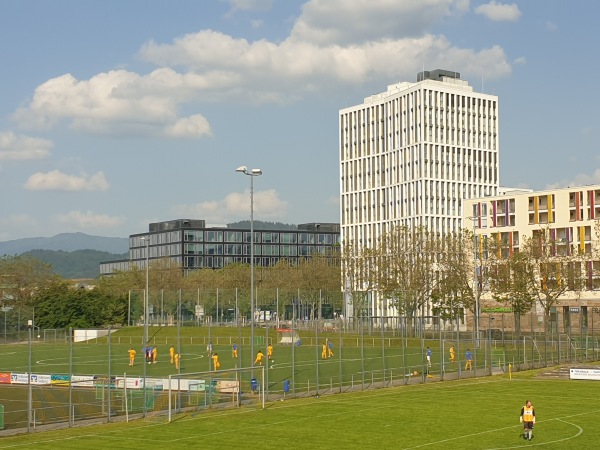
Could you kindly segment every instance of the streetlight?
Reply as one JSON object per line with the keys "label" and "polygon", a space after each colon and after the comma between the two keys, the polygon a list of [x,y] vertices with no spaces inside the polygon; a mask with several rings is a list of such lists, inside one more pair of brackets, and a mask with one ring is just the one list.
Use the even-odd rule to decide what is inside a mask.
{"label": "streetlight", "polygon": [[144,309],[143,307],[144,314],[143,337],[143,349],[144,353],[143,368],[143,403],[144,401],[143,412],[145,418],[147,405],[146,379],[147,373],[145,357],[146,356],[148,341],[148,315],[149,273],[149,250],[150,236],[145,236],[140,238],[145,242],[146,250],[146,283],[144,299]]}
{"label": "streetlight", "polygon": [[251,169],[250,172],[246,166],[241,166],[236,169],[236,171],[244,174],[250,176],[250,241],[251,239],[250,248],[250,254],[251,262],[250,260],[251,278],[250,294],[251,320],[251,350],[250,355],[251,367],[254,357],[254,222],[254,202],[253,198],[254,196],[253,181],[254,177],[262,175],[262,169]]}

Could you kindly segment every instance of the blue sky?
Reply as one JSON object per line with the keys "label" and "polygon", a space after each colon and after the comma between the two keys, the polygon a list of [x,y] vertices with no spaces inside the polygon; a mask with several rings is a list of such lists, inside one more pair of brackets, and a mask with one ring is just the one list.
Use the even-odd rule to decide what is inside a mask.
{"label": "blue sky", "polygon": [[477,89],[500,96],[501,185],[536,189],[600,183],[600,91],[597,78],[600,69],[597,28],[600,1],[529,0],[516,2],[453,0],[126,0],[2,0],[0,8],[0,241],[78,231],[96,235],[124,237],[147,230],[148,223],[178,218],[206,219],[209,224],[222,224],[249,218],[249,178],[234,171],[239,165],[263,169],[263,175],[255,179],[255,219],[291,223],[339,221],[338,112],[399,81],[415,81],[417,71],[440,68],[457,71]]}

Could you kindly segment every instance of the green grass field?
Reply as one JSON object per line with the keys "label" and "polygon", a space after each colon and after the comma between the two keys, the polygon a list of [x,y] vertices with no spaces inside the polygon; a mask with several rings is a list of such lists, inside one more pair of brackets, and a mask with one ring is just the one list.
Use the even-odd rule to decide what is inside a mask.
{"label": "green grass field", "polygon": [[[600,408],[593,399],[597,397],[600,385],[595,382],[537,378],[528,373],[521,373],[509,380],[507,375],[374,390],[273,402],[264,410],[247,408],[205,411],[180,416],[171,423],[158,423],[146,420],[61,430],[0,439],[0,449],[17,448],[54,449],[102,449],[125,448],[129,449],[206,448],[270,448],[320,449],[349,448],[372,449],[501,449],[531,447],[550,449],[594,449],[600,436],[597,424],[600,419]],[[537,419],[533,441],[522,440],[519,412],[526,399],[531,399],[536,407]]]}
{"label": "green grass field", "polygon": [[[449,345],[457,346],[457,357],[464,363],[464,352],[468,346],[474,351],[477,367],[484,367],[489,361],[485,341],[476,353],[471,343],[465,340],[459,349],[455,341],[446,340],[441,347],[439,340],[402,339],[396,335],[387,335],[383,338],[377,333],[365,336],[346,334],[341,337],[336,333],[322,334],[317,337],[310,330],[301,332],[303,345],[294,349],[295,362],[304,368],[298,372],[300,382],[316,377],[315,362],[320,361],[320,377],[339,377],[338,357],[341,349],[343,353],[342,371],[344,383],[364,369],[359,360],[365,359],[364,371],[394,370],[400,377],[403,372],[422,371],[424,360],[423,346],[430,346],[433,351],[433,372],[441,373],[443,352],[445,360],[444,371],[449,372],[457,371],[458,365],[447,363]],[[142,350],[142,329],[133,327],[117,331],[112,335],[110,350],[106,338],[73,344],[72,349],[64,342],[40,342],[34,338],[31,352],[33,373],[44,373],[107,374],[110,359],[110,372],[114,375],[141,375],[144,370]],[[215,327],[209,332],[207,328],[182,327],[178,338],[176,328],[150,328],[151,343],[159,348],[158,364],[145,366],[147,376],[164,376],[176,372],[169,362],[168,350],[171,345],[176,346],[182,356],[181,372],[194,372],[210,370],[210,360],[207,356],[206,345],[210,339],[213,343],[213,350],[219,353],[222,368],[249,367],[254,359],[250,352],[249,328]],[[275,345],[273,380],[282,380],[290,376],[289,370],[278,371],[292,362],[292,347],[277,345],[277,335],[272,330],[267,337],[264,329],[256,329],[254,352],[260,349],[265,352],[267,339]],[[28,368],[28,344],[0,345],[1,370],[26,372]],[[327,337],[333,341],[336,358],[321,362],[321,346]],[[510,357],[515,349],[494,348],[492,359],[495,364],[503,351]],[[136,364],[133,368],[128,365],[128,350],[131,346],[137,350]],[[235,340],[240,348],[240,359],[234,360],[231,355],[231,345]]]}
{"label": "green grass field", "polygon": [[[464,350],[473,343],[465,340],[458,345],[453,341],[401,339],[396,336],[356,335],[321,334],[317,337],[310,331],[301,332],[303,345],[294,349],[292,365],[292,346],[278,345],[276,333],[271,332],[268,337],[275,345],[274,361],[268,367],[268,388],[271,395],[265,411],[255,405],[229,410],[214,406],[202,407],[170,424],[138,420],[133,422],[62,431],[57,435],[74,448],[109,448],[111,440],[124,448],[166,448],[173,445],[183,448],[209,448],[212,441],[246,448],[257,446],[273,449],[279,441],[301,448],[338,448],[338,444],[360,448],[512,448],[529,444],[519,439],[518,411],[528,396],[544,413],[544,420],[554,420],[546,432],[542,421],[535,442],[566,449],[572,442],[583,443],[592,429],[590,416],[598,420],[598,411],[585,411],[575,425],[570,425],[569,417],[581,408],[582,400],[596,395],[597,386],[593,382],[545,381],[520,374],[510,381],[501,376],[473,379],[474,373],[462,373],[463,380],[454,381],[459,367],[464,367]],[[140,377],[145,370],[148,377],[164,377],[177,372],[169,360],[168,349],[171,344],[179,347],[182,355],[181,373],[209,371],[211,365],[205,348],[209,338],[220,357],[223,371],[238,365],[248,367],[251,362],[249,330],[226,327],[212,329],[187,327],[151,329],[152,344],[159,347],[158,364],[143,364],[141,328],[126,328],[112,335],[109,347],[105,338],[69,345],[64,342],[34,342],[31,348],[31,373],[107,375],[109,370],[112,376]],[[64,387],[35,387],[32,406],[41,425],[69,418],[69,390]],[[24,428],[27,423],[27,386],[0,385],[0,403],[5,404],[5,428]],[[75,421],[94,417],[106,420],[104,400],[99,400],[99,389],[84,388],[74,391]],[[29,344],[0,345],[1,371],[27,372],[29,365]],[[17,447],[32,440],[41,448],[57,448],[54,432],[0,439],[0,447],[14,441]],[[481,371],[500,354],[508,355],[516,349],[492,347],[489,342],[476,352],[476,362]],[[431,379],[421,377],[424,367],[424,345],[433,348]],[[320,348],[327,337],[334,342],[335,357],[322,361]],[[353,385],[356,390],[381,385],[385,375],[386,385],[408,382],[409,386],[349,393]],[[451,344],[457,347],[458,362],[450,364],[441,360]],[[264,329],[257,329],[254,350],[265,349],[267,340]],[[300,398],[283,397],[283,381],[295,380],[291,393]],[[127,351],[131,346],[139,351],[135,367],[129,367]],[[234,360],[231,355],[231,343],[235,340],[241,348],[241,359]],[[141,413],[143,403],[140,398],[128,405],[131,413]],[[111,404],[117,415],[124,416],[123,404],[116,397]],[[403,375],[416,370],[419,376],[407,378]],[[321,397],[314,398],[317,378]],[[562,430],[563,437],[557,439],[555,430]],[[577,427],[589,430],[582,435]]]}

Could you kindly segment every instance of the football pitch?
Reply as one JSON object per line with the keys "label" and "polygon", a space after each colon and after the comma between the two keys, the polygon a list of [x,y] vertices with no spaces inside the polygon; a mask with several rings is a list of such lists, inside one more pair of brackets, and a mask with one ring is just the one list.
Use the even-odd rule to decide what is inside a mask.
{"label": "football pitch", "polygon": [[[549,449],[570,449],[595,448],[600,437],[597,424],[600,419],[600,407],[596,401],[600,387],[596,382],[536,377],[531,371],[513,375],[512,381],[505,375],[390,388],[280,401],[268,404],[266,409],[246,408],[223,410],[216,409],[180,415],[171,424],[150,419],[66,429],[0,439],[0,449],[30,448],[43,449],[115,449],[260,448],[331,449],[346,448],[369,449],[507,449],[530,447]],[[519,417],[520,409],[527,399],[531,399],[536,409],[537,421],[532,442],[523,440]]]}

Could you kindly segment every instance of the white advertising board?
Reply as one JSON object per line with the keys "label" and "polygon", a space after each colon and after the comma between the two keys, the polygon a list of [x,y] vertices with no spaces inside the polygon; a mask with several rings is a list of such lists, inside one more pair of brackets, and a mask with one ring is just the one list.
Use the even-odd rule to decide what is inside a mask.
{"label": "white advertising board", "polygon": [[570,379],[587,380],[600,380],[600,369],[592,369],[574,368],[570,368]]}

